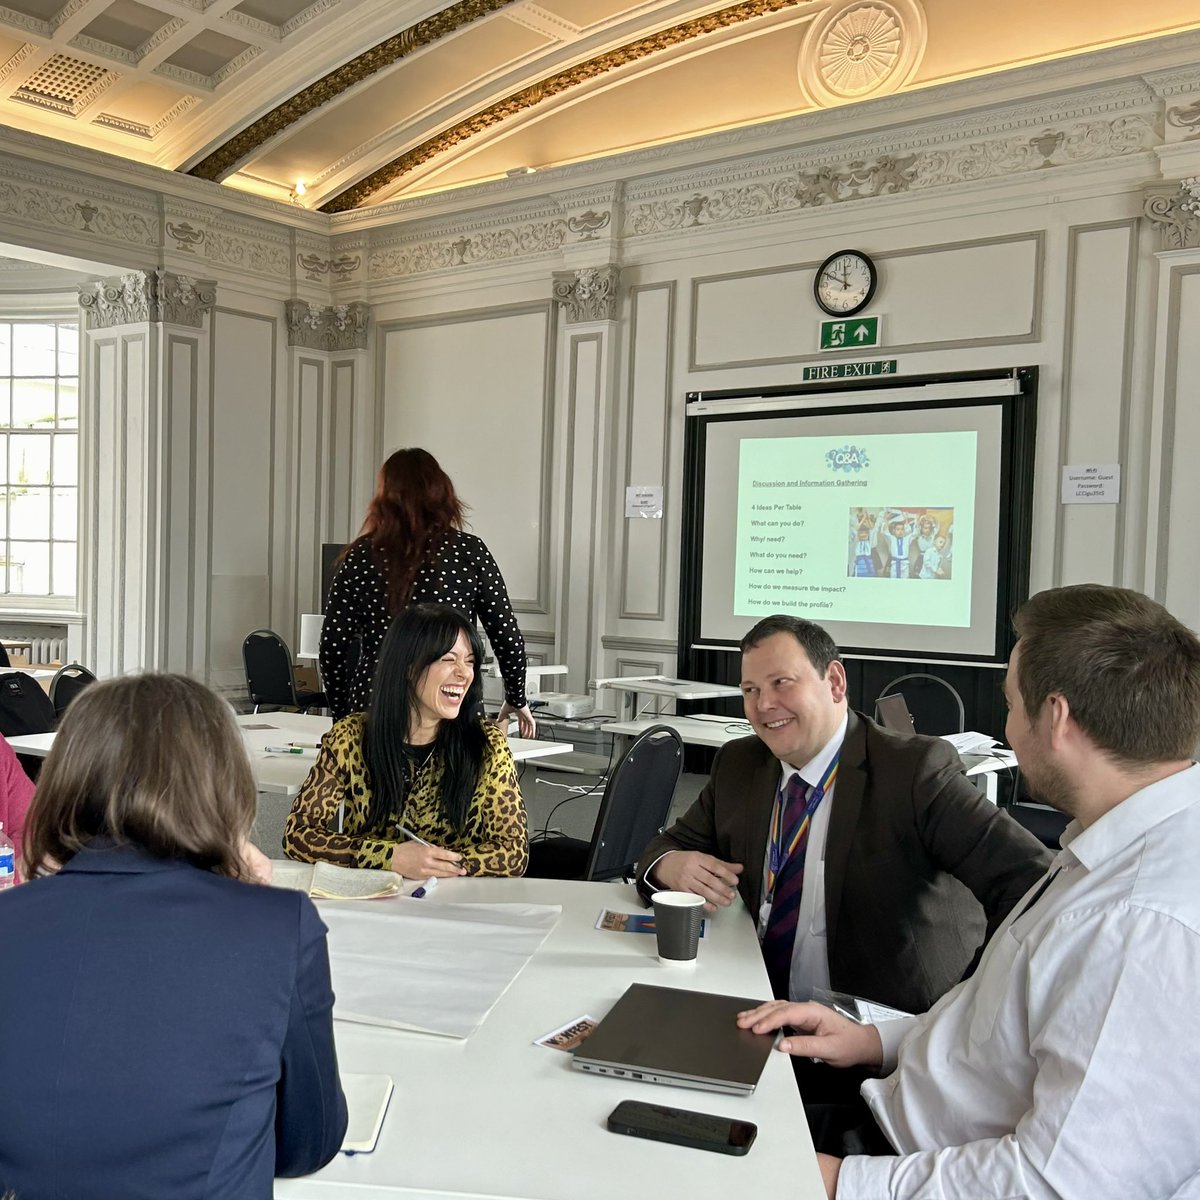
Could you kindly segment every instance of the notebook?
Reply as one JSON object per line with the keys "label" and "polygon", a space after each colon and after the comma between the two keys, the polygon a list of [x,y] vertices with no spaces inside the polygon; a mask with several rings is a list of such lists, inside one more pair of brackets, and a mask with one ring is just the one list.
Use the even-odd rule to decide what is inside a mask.
{"label": "notebook", "polygon": [[342,1152],[351,1154],[372,1152],[375,1148],[382,1124],[394,1088],[393,1079],[389,1075],[342,1073],[341,1082],[346,1097],[349,1121],[347,1131],[341,1146]]}
{"label": "notebook", "polygon": [[571,1065],[578,1070],[626,1079],[742,1095],[753,1093],[775,1040],[774,1034],[755,1034],[736,1026],[736,1014],[760,1004],[759,1000],[633,983],[576,1051]]}

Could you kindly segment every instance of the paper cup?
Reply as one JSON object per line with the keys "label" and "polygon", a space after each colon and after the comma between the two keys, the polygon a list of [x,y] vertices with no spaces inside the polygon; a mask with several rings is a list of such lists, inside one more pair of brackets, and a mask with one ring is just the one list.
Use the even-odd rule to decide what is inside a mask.
{"label": "paper cup", "polygon": [[660,891],[652,895],[659,961],[668,965],[688,966],[694,964],[697,956],[701,927],[704,915],[704,898],[689,892]]}

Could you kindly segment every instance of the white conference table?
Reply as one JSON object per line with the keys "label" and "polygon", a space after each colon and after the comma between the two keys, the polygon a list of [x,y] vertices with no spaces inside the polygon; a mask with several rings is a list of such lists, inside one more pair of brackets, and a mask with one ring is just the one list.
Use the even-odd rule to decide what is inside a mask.
{"label": "white conference table", "polygon": [[[391,1074],[396,1086],[375,1152],[338,1158],[312,1177],[274,1182],[277,1200],[326,1200],[331,1197],[484,1198],[516,1197],[525,1200],[610,1200],[615,1194],[717,1200],[784,1192],[794,1200],[823,1200],[824,1195],[790,1061],[782,1053],[770,1055],[757,1089],[752,1096],[734,1096],[588,1075],[571,1069],[570,1054],[534,1045],[533,1040],[585,1014],[601,1018],[633,981],[763,999],[771,994],[752,922],[742,903],[714,915],[694,969],[660,966],[653,936],[594,930],[600,910],[642,911],[632,888],[624,885],[537,880],[447,879],[427,900],[366,901],[372,904],[483,902],[560,903],[564,909],[555,928],[472,1037],[464,1041],[335,1021],[335,1036],[342,1071]],[[758,1138],[746,1157],[735,1157],[616,1135],[604,1127],[610,1110],[627,1098],[748,1120],[758,1125]]]}
{"label": "white conference table", "polygon": [[[266,746],[285,746],[290,740],[316,744],[332,725],[330,717],[282,711],[253,714],[239,714],[236,719],[242,729],[259,792],[291,798],[299,792],[316,757],[316,751],[280,754],[267,752]],[[508,743],[515,760],[520,761],[569,753],[574,746],[567,742],[509,738]],[[51,732],[7,738],[14,752],[44,758],[50,751],[56,734]]]}
{"label": "white conference table", "polygon": [[676,701],[691,701],[709,699],[741,697],[741,689],[736,686],[678,679],[666,676],[632,677],[624,677],[595,679],[588,685],[597,690],[607,688],[623,693],[621,720],[631,720],[640,717],[643,710],[637,706],[639,696],[654,697],[656,702],[655,716],[661,712],[663,700]]}

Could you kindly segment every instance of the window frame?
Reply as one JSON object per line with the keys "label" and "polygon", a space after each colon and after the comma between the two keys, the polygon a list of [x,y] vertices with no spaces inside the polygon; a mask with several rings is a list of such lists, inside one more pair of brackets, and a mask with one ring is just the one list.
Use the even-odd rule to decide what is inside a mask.
{"label": "window frame", "polygon": [[[75,589],[72,595],[41,595],[0,591],[0,619],[11,620],[21,618],[36,619],[51,616],[59,620],[82,615],[85,583],[86,549],[85,500],[89,479],[86,469],[89,411],[86,393],[84,319],[75,293],[40,294],[18,293],[0,293],[0,323],[11,324],[49,323],[71,323],[76,326],[78,371],[77,380],[78,419],[75,431],[77,439],[76,500],[76,552]],[[52,506],[55,487],[52,481],[48,488]],[[47,542],[52,558],[54,541],[52,536]],[[12,540],[9,530],[0,546]],[[7,428],[11,436],[13,428],[10,424]]]}

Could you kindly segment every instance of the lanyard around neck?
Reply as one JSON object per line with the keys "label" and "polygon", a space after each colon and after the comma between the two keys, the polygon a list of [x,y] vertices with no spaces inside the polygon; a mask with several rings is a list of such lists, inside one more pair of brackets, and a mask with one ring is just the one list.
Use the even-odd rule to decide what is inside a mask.
{"label": "lanyard around neck", "polygon": [[791,830],[783,829],[786,805],[785,788],[777,789],[771,817],[771,837],[768,860],[767,883],[767,900],[772,899],[779,872],[807,833],[812,817],[824,796],[832,789],[837,778],[840,755],[840,750],[832,759],[819,781],[811,792],[800,817]]}

